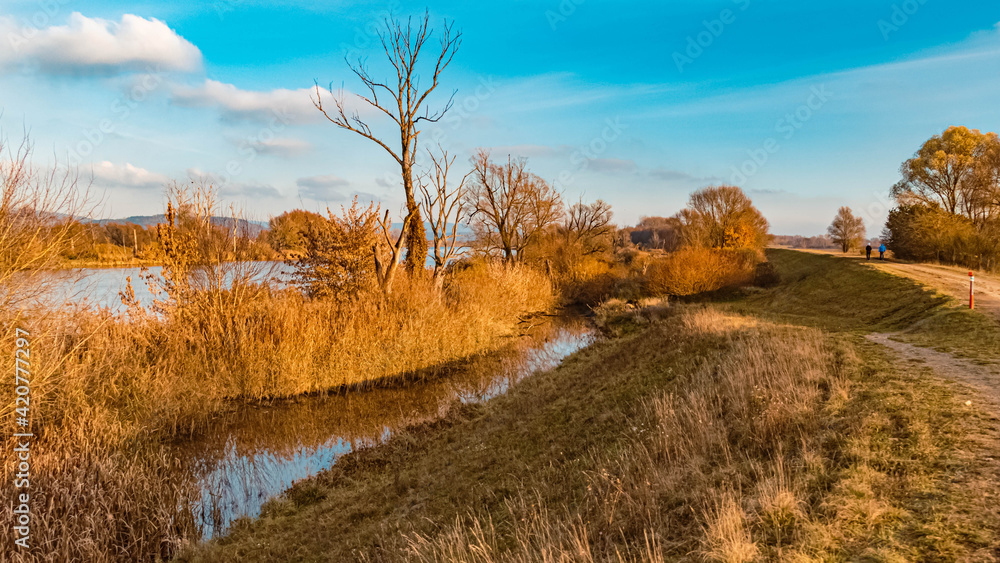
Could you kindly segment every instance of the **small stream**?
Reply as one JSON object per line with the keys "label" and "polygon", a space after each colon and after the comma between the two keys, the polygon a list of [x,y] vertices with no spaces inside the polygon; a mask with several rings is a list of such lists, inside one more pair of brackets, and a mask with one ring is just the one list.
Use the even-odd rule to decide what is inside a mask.
{"label": "small stream", "polygon": [[377,445],[391,437],[395,431],[410,425],[441,418],[455,401],[482,402],[506,392],[512,384],[538,371],[554,368],[566,357],[594,342],[597,334],[582,318],[559,318],[531,330],[529,336],[520,337],[504,350],[468,360],[465,364],[429,381],[412,383],[397,387],[297,399],[268,406],[247,406],[227,415],[207,436],[175,446],[175,455],[195,480],[196,495],[192,503],[192,512],[205,540],[224,533],[236,518],[258,516],[264,503],[288,489],[294,482],[314,475],[333,466],[341,456],[361,448]]}
{"label": "small stream", "polygon": [[[566,357],[596,341],[596,330],[582,317],[562,316],[519,327],[525,334],[513,337],[498,351],[471,358],[419,380],[393,386],[299,398],[260,405],[237,405],[196,437],[161,446],[173,461],[170,482],[182,495],[176,518],[192,517],[204,540],[224,534],[235,519],[259,516],[263,505],[295,483],[332,467],[340,457],[358,449],[379,445],[401,428],[442,418],[455,402],[483,402],[506,392],[512,385],[538,371],[554,368]],[[137,300],[148,309],[156,298],[142,278],[146,276],[160,277],[160,268],[111,268],[54,271],[45,286],[51,289],[37,295],[38,303],[106,309],[116,314],[126,313],[118,294],[130,276]],[[273,263],[257,263],[253,279],[280,284],[289,278],[288,269]]]}

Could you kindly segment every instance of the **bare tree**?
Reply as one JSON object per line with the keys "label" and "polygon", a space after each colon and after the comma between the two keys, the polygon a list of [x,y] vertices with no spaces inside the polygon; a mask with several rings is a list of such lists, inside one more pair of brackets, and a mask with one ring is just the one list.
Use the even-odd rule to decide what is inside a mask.
{"label": "bare tree", "polygon": [[375,244],[372,248],[375,259],[376,274],[377,280],[384,293],[388,295],[392,292],[393,283],[407,232],[407,225],[415,219],[412,213],[406,213],[399,233],[393,233],[390,214],[387,209],[383,218],[377,221],[378,228],[382,238],[382,244]]}
{"label": "bare tree", "polygon": [[16,312],[21,304],[29,302],[49,291],[53,278],[44,273],[59,266],[64,251],[70,248],[81,233],[77,228],[76,219],[92,212],[88,186],[81,186],[76,172],[71,170],[41,169],[32,164],[33,146],[27,138],[16,148],[11,148],[0,136],[0,318],[5,313]]}
{"label": "bare tree", "polygon": [[577,203],[571,206],[562,226],[563,233],[569,243],[576,242],[580,243],[585,253],[590,254],[601,251],[611,245],[615,228],[611,223],[613,215],[611,205],[602,200],[598,200],[591,204],[584,204],[581,198]]}
{"label": "bare tree", "polygon": [[473,159],[474,167],[471,184],[466,197],[470,211],[469,218],[479,242],[487,254],[499,253],[508,264],[520,257],[524,249],[538,238],[544,230],[556,224],[563,215],[563,204],[560,195],[545,181],[528,171],[524,160],[509,157],[506,165],[492,163],[489,151],[480,150]]}
{"label": "bare tree", "polygon": [[453,187],[449,185],[449,174],[456,158],[439,146],[440,156],[429,150],[428,154],[433,168],[417,181],[422,195],[421,207],[431,227],[433,237],[434,277],[435,286],[439,289],[443,287],[445,269],[459,250],[458,237],[458,226],[465,207],[465,184],[471,172],[467,174]]}
{"label": "bare tree", "polygon": [[849,207],[841,207],[828,229],[828,233],[834,242],[839,245],[844,253],[848,252],[852,249],[860,246],[865,237],[866,232],[863,219],[855,216]]}
{"label": "bare tree", "polygon": [[412,17],[405,22],[393,17],[385,19],[385,28],[379,32],[382,47],[396,73],[396,78],[383,81],[372,78],[365,60],[361,59],[356,63],[347,62],[350,69],[364,84],[368,94],[357,94],[358,98],[366,104],[384,114],[398,127],[400,144],[378,138],[358,111],[349,111],[344,91],[334,92],[331,84],[330,90],[336,109],[328,112],[324,106],[319,85],[316,85],[314,105],[330,121],[339,127],[356,133],[376,143],[388,152],[400,166],[407,209],[406,226],[407,270],[412,273],[423,270],[427,252],[426,234],[415,195],[413,172],[421,122],[438,122],[453,105],[455,92],[441,109],[433,112],[427,108],[428,97],[439,87],[441,74],[451,62],[461,44],[461,33],[453,31],[453,22],[444,21],[444,30],[429,86],[421,88],[418,64],[422,52],[433,33],[429,23],[430,15],[428,11],[415,25]]}

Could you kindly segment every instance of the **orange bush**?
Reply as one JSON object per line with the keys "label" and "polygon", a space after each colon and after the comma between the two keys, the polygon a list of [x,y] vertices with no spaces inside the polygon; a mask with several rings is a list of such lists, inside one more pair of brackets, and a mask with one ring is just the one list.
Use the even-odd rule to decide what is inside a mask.
{"label": "orange bush", "polygon": [[747,285],[753,282],[756,264],[761,260],[757,252],[699,248],[688,248],[679,250],[653,262],[647,270],[646,277],[647,290],[651,293],[659,295],[685,296],[714,291],[726,288]]}

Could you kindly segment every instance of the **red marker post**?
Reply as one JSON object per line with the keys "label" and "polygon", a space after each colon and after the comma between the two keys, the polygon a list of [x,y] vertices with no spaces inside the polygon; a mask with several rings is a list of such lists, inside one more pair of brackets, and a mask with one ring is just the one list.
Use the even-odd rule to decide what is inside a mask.
{"label": "red marker post", "polygon": [[969,271],[970,283],[970,291],[969,296],[970,310],[974,308],[974,285],[975,277],[974,272]]}

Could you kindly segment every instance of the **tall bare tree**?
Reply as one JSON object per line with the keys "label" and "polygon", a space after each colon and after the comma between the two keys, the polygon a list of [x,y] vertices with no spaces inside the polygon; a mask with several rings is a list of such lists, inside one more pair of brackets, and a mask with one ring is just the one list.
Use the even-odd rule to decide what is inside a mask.
{"label": "tall bare tree", "polygon": [[545,181],[528,171],[524,160],[508,157],[507,165],[492,162],[489,151],[480,150],[473,159],[472,181],[466,197],[470,211],[469,217],[479,242],[487,254],[500,254],[506,263],[511,263],[520,257],[524,249],[533,242],[548,228],[556,224],[563,215],[563,204],[560,194]]}
{"label": "tall bare tree", "polygon": [[461,43],[461,33],[453,30],[453,23],[446,20],[429,85],[422,88],[418,63],[433,33],[429,23],[429,12],[415,22],[411,17],[404,22],[394,17],[387,18],[379,35],[383,49],[396,74],[395,78],[379,80],[372,76],[364,59],[359,59],[357,63],[347,62],[350,69],[362,82],[368,93],[356,95],[362,102],[388,117],[399,129],[399,144],[379,138],[357,110],[349,110],[344,90],[334,92],[332,85],[329,89],[336,108],[327,112],[317,83],[313,103],[326,118],[338,127],[354,132],[378,144],[394,158],[400,167],[407,208],[406,226],[407,270],[412,273],[423,270],[427,252],[427,239],[416,196],[413,173],[421,122],[435,123],[441,120],[454,103],[454,91],[445,106],[433,112],[428,107],[428,97],[439,87],[441,74],[452,61]]}
{"label": "tall bare tree", "polygon": [[443,287],[445,269],[459,251],[458,236],[458,227],[464,211],[466,182],[471,172],[462,177],[456,186],[449,185],[449,174],[457,156],[449,156],[447,151],[439,147],[440,156],[429,149],[428,153],[433,169],[417,180],[422,196],[421,207],[432,229],[433,240],[434,276],[435,287],[439,289]]}

